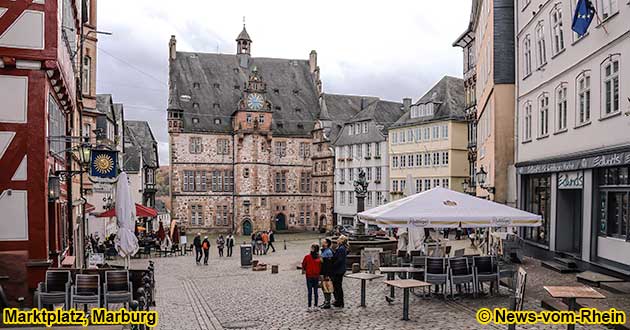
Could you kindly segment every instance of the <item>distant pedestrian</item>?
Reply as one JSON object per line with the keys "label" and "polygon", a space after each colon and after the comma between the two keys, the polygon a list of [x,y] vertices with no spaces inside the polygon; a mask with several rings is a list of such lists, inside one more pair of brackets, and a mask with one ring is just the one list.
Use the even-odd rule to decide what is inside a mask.
{"label": "distant pedestrian", "polygon": [[262,236],[260,232],[257,232],[255,236],[255,243],[258,256],[263,254],[263,247]]}
{"label": "distant pedestrian", "polygon": [[227,256],[227,257],[231,257],[232,255],[234,244],[235,239],[231,232],[230,232],[226,238]]}
{"label": "distant pedestrian", "polygon": [[[321,268],[321,260],[319,256],[319,247],[315,242],[311,246],[310,253],[305,256],[302,262],[302,268],[305,274],[308,293],[308,304],[309,312],[312,311],[311,308],[313,306],[317,307],[318,303],[318,293],[319,279]],[[312,305],[313,299],[314,295],[314,305]]]}
{"label": "distant pedestrian", "polygon": [[344,308],[344,297],[343,288],[342,284],[344,275],[346,271],[347,253],[348,255],[347,242],[347,236],[341,235],[337,240],[337,247],[333,256],[333,263],[331,271],[334,290],[333,294],[335,299],[333,306],[340,308]]}
{"label": "distant pedestrian", "polygon": [[204,265],[208,265],[209,251],[210,247],[210,243],[208,239],[208,236],[205,236],[203,242],[202,241],[202,246],[204,257]]}
{"label": "distant pedestrian", "polygon": [[275,248],[273,244],[275,241],[275,234],[273,230],[269,230],[268,234],[269,236],[269,240],[267,250],[270,248],[272,249],[272,252],[276,252]]}
{"label": "distant pedestrian", "polygon": [[267,233],[268,232],[262,232],[261,235],[261,237],[263,245],[263,253],[266,254],[267,254],[268,247],[269,237]]}
{"label": "distant pedestrian", "polygon": [[223,237],[223,235],[221,235],[217,238],[216,242],[218,250],[219,257],[223,257],[224,246],[225,244],[225,240]]}
{"label": "distant pedestrian", "polygon": [[257,254],[256,245],[256,233],[252,233],[251,236],[251,241],[252,251],[255,256]]}
{"label": "distant pedestrian", "polygon": [[202,257],[202,249],[201,234],[199,233],[197,233],[193,241],[193,244],[195,248],[196,256],[196,264],[199,265]]}
{"label": "distant pedestrian", "polygon": [[333,261],[333,252],[331,248],[332,243],[330,239],[326,238],[322,241],[321,258],[321,264],[320,279],[322,282],[322,289],[324,296],[324,303],[321,307],[324,309],[331,309],[331,291],[332,284],[331,273]]}

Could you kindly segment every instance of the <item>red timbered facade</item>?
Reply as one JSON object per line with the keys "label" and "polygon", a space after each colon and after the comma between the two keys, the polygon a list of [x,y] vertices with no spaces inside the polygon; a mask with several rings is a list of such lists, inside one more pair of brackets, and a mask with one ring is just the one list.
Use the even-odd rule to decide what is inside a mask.
{"label": "red timbered facade", "polygon": [[59,170],[66,170],[66,149],[71,146],[63,136],[71,135],[73,113],[77,112],[76,95],[76,71],[73,65],[79,40],[76,35],[80,29],[80,0],[0,0],[0,276],[8,276],[0,282],[12,303],[17,296],[24,296],[28,301],[32,291],[44,277],[45,270],[54,263],[55,255],[66,247],[72,228],[69,224],[68,199],[66,195],[66,185],[62,184],[59,198],[49,199],[49,177]]}

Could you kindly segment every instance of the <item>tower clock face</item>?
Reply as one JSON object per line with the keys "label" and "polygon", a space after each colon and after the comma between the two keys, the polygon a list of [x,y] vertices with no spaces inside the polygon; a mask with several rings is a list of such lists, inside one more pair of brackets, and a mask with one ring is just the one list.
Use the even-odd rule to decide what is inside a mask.
{"label": "tower clock face", "polygon": [[264,103],[264,99],[262,95],[255,93],[248,95],[247,102],[247,104],[249,108],[255,110],[259,110],[263,108]]}

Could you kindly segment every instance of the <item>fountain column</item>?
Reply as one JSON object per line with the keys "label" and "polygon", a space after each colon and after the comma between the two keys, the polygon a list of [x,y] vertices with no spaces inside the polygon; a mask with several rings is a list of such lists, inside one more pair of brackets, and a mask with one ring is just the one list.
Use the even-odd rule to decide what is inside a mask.
{"label": "fountain column", "polygon": [[[354,182],[355,193],[357,201],[357,213],[363,212],[365,209],[365,199],[367,192],[368,183],[366,179],[366,175],[362,168],[360,169],[358,177]],[[362,221],[358,221],[357,226],[357,233],[361,236],[366,234],[365,225]]]}

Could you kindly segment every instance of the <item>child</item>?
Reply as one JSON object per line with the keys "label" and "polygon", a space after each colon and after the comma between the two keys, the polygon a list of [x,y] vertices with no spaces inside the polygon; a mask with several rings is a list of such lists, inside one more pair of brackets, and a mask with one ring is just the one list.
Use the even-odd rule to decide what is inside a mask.
{"label": "child", "polygon": [[308,311],[311,312],[313,294],[314,296],[314,306],[318,306],[318,293],[319,279],[321,268],[321,260],[319,256],[319,247],[316,243],[312,243],[310,250],[310,253],[305,256],[302,263],[302,268],[306,276],[306,280],[308,293]]}

